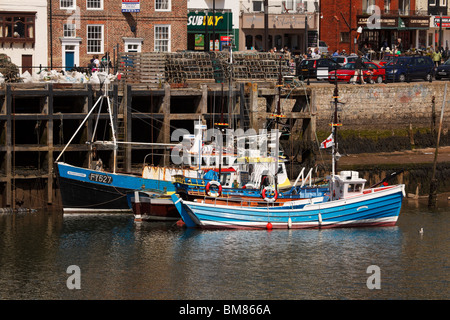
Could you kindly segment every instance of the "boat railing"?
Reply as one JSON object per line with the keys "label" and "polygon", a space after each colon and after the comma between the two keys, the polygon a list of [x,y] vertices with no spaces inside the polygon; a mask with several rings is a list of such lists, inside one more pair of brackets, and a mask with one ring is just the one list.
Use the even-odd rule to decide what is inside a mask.
{"label": "boat railing", "polygon": [[299,180],[301,177],[301,187],[302,187],[307,183],[308,183],[310,187],[312,184],[312,172],[313,168],[310,169],[305,178],[305,167],[304,169],[303,167],[293,185],[293,189],[294,188],[296,187]]}
{"label": "boat railing", "polygon": [[246,207],[273,207],[282,206],[284,203],[274,202],[268,202],[263,200],[255,199],[257,200],[249,199],[243,199],[239,197],[226,197],[222,198],[209,196],[204,196],[202,200],[201,199],[202,203],[209,202],[213,202],[215,206],[224,204],[225,205],[240,206],[241,208]]}
{"label": "boat railing", "polygon": [[373,188],[367,189],[362,192],[363,194],[367,194],[376,192],[392,188],[393,187],[395,186],[393,185],[389,185],[391,186],[386,186]]}

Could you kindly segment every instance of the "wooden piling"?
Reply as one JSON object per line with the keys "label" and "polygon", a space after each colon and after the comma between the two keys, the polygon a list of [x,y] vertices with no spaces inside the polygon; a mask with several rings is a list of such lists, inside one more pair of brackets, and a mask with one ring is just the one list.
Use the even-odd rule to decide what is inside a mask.
{"label": "wooden piling", "polygon": [[443,103],[441,111],[441,113],[438,132],[437,135],[436,147],[435,151],[433,167],[432,171],[432,175],[430,183],[430,190],[428,202],[428,206],[431,207],[435,207],[437,203],[437,181],[435,177],[436,168],[437,164],[438,153],[440,138],[441,131],[444,112],[446,100],[447,84],[445,84]]}

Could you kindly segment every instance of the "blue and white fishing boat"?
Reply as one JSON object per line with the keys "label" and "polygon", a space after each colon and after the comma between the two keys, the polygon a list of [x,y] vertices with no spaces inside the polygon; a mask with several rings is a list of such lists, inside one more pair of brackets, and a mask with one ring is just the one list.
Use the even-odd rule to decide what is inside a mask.
{"label": "blue and white fishing boat", "polygon": [[405,195],[404,185],[395,185],[364,189],[365,179],[359,178],[357,172],[351,172],[347,171],[333,177],[334,183],[331,189],[332,195],[329,201],[322,197],[286,202],[281,207],[268,204],[264,207],[229,205],[182,200],[176,193],[171,196],[174,203],[187,227],[216,228],[281,228],[323,228],[346,227],[379,226],[391,226],[395,225],[401,209],[402,199]]}

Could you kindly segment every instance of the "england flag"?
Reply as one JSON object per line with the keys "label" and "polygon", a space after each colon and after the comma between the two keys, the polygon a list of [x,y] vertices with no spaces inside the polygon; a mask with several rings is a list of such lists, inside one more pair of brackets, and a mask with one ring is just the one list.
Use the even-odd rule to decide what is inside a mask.
{"label": "england flag", "polygon": [[320,148],[328,148],[334,145],[333,133],[331,133],[329,137],[321,143]]}

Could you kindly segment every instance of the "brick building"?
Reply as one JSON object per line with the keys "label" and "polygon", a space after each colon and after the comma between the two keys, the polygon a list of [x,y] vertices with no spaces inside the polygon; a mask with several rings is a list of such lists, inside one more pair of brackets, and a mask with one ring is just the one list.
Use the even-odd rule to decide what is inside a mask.
{"label": "brick building", "polygon": [[63,67],[69,68],[75,65],[86,67],[95,54],[101,58],[108,52],[112,60],[117,52],[144,52],[161,51],[170,52],[186,49],[187,37],[187,0],[49,0],[49,56],[48,65],[56,69]]}
{"label": "brick building", "polygon": [[[354,52],[366,44],[377,53],[384,44],[392,48],[398,38],[402,39],[403,49],[422,47],[426,45],[430,19],[426,11],[416,9],[416,0],[320,0],[321,20],[319,33],[321,39],[327,43],[330,51],[337,50],[341,51]],[[358,27],[361,32],[358,37]]]}
{"label": "brick building", "polygon": [[41,44],[47,43],[47,0],[0,0],[0,53],[8,55],[13,63],[17,65],[20,73],[27,71],[31,73],[38,71],[39,65],[46,65],[47,61],[47,46]]}

